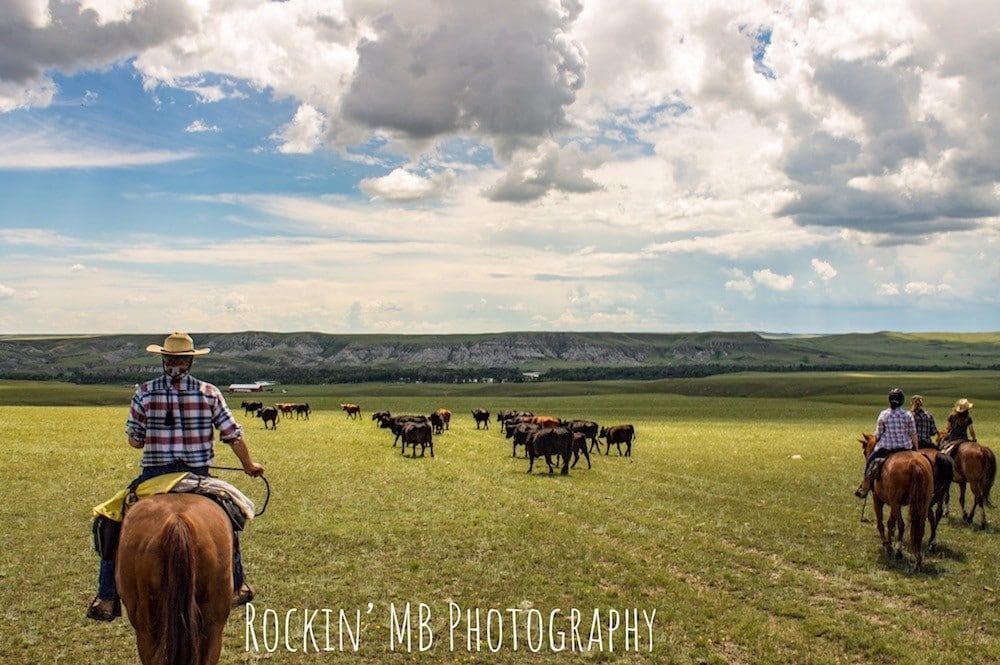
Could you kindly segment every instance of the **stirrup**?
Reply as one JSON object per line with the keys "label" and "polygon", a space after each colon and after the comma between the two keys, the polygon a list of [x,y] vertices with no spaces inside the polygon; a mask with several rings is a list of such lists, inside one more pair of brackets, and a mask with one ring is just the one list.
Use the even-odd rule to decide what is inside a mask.
{"label": "stirrup", "polygon": [[121,605],[120,598],[115,598],[112,602],[112,607],[110,612],[102,610],[100,607],[101,602],[108,599],[102,599],[97,596],[95,596],[87,610],[86,617],[98,621],[103,621],[108,622],[112,621],[116,618],[121,616]]}
{"label": "stirrup", "polygon": [[244,582],[238,592],[234,593],[232,603],[232,607],[239,607],[240,605],[244,605],[252,601],[255,596],[254,590],[245,582]]}

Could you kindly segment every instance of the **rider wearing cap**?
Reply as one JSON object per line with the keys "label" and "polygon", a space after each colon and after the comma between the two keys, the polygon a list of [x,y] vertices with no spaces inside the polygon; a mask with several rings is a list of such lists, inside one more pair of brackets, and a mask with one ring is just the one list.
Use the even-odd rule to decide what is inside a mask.
{"label": "rider wearing cap", "polygon": [[[149,345],[147,351],[162,356],[163,375],[139,385],[134,395],[125,429],[130,447],[144,451],[140,463],[142,471],[135,484],[169,473],[187,472],[206,477],[214,458],[214,431],[218,431],[222,441],[230,446],[240,461],[244,472],[255,477],[263,474],[264,468],[253,460],[243,436],[243,430],[236,422],[221,392],[213,385],[190,376],[194,356],[207,354],[210,349],[195,349],[192,338],[185,333],[175,332],[166,338],[163,346]],[[97,595],[88,609],[87,618],[108,622],[121,614],[115,579],[115,552],[121,523],[107,520],[99,524],[95,520],[95,529],[103,530],[102,540],[112,545],[102,555]],[[234,532],[234,605],[248,603],[253,597],[253,591],[244,580],[238,537]]]}
{"label": "rider wearing cap", "polygon": [[891,453],[901,450],[916,450],[918,445],[915,423],[912,414],[902,408],[905,397],[902,389],[894,388],[888,394],[889,407],[879,414],[876,424],[875,438],[877,443],[866,462],[864,479],[854,494],[863,499],[871,489],[871,478],[877,465],[874,463],[878,460],[883,459]]}

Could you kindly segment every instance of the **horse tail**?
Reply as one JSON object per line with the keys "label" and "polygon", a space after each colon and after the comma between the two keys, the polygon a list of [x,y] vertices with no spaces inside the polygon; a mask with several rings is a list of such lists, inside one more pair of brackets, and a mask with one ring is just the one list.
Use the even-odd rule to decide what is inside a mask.
{"label": "horse tail", "polygon": [[985,460],[984,470],[985,474],[983,486],[983,494],[984,504],[993,507],[993,505],[990,500],[990,493],[995,479],[997,468],[995,455],[992,450],[984,446],[983,448]]}
{"label": "horse tail", "polygon": [[911,474],[909,492],[909,525],[912,551],[916,556],[921,550],[925,526],[928,519],[931,496],[933,492],[933,472],[929,475],[925,474],[922,466],[918,465]]}
{"label": "horse tail", "polygon": [[162,554],[167,563],[159,605],[164,628],[164,636],[159,648],[158,665],[189,665],[200,661],[201,615],[195,599],[195,550],[191,532],[191,526],[183,515],[174,515],[165,528],[165,536],[162,543]]}

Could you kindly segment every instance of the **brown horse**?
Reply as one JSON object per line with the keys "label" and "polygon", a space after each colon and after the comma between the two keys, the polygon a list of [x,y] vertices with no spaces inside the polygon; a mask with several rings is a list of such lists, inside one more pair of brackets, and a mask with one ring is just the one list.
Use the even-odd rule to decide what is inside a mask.
{"label": "brown horse", "polygon": [[954,477],[954,463],[950,457],[933,446],[919,448],[919,452],[927,458],[931,465],[934,475],[934,486],[933,493],[928,510],[928,518],[931,525],[931,531],[927,549],[932,550],[935,546],[937,528],[949,498],[949,490]]}
{"label": "brown horse", "polygon": [[[897,559],[902,559],[902,544],[904,536],[904,525],[902,515],[902,505],[909,505],[910,543],[915,559],[915,570],[922,568],[922,540],[933,490],[933,470],[926,456],[914,451],[902,451],[891,454],[883,463],[880,475],[873,483],[872,497],[877,519],[877,526],[886,556],[892,555],[893,529],[898,529]],[[877,443],[873,435],[863,433],[860,440],[863,455],[868,458]],[[883,521],[883,507],[886,503],[890,506],[889,531],[887,538]]]}
{"label": "brown horse", "polygon": [[[981,527],[985,530],[987,525],[985,509],[987,505],[991,506],[990,494],[995,478],[997,469],[995,455],[990,448],[973,441],[962,441],[960,446],[951,449],[950,453],[955,463],[954,481],[959,484],[960,492],[959,499],[963,514],[963,519],[968,523],[972,524],[977,506],[981,509],[982,515]],[[965,494],[966,484],[969,484],[974,499],[971,512],[965,513]],[[943,435],[938,438],[939,445],[943,440]]]}
{"label": "brown horse", "polygon": [[223,631],[230,612],[233,595],[233,537],[229,519],[218,505],[204,497],[186,493],[157,495],[140,500],[127,513],[122,526],[117,556],[116,577],[120,596],[136,634],[138,652],[142,665],[213,665],[218,662],[222,646]]}

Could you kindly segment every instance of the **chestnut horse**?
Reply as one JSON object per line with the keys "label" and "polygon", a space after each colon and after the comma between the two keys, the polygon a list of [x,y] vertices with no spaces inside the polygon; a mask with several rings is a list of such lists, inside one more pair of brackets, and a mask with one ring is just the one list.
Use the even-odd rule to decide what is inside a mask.
{"label": "chestnut horse", "polygon": [[[872,497],[877,519],[877,526],[886,556],[892,555],[893,528],[898,529],[897,559],[902,559],[902,545],[904,534],[902,506],[909,504],[910,542],[915,559],[915,569],[920,570],[922,563],[922,543],[925,524],[928,519],[930,502],[933,492],[933,470],[927,457],[916,451],[900,451],[892,454],[884,461],[879,477],[873,482]],[[860,440],[863,455],[867,458],[874,449],[876,442],[874,435],[863,433]],[[889,531],[887,538],[883,521],[883,507],[886,503],[890,506]]]}
{"label": "chestnut horse", "polygon": [[[996,476],[996,461],[994,453],[990,448],[973,441],[962,441],[956,452],[955,448],[951,448],[950,453],[955,463],[954,481],[959,485],[960,490],[959,499],[963,514],[963,519],[968,523],[972,523],[977,506],[981,509],[982,515],[981,527],[985,530],[987,525],[985,509],[987,505],[992,506],[990,499],[990,492]],[[969,483],[974,499],[971,512],[965,513],[965,485]],[[939,445],[943,440],[943,435],[938,438]]]}
{"label": "chestnut horse", "polygon": [[223,631],[230,612],[233,595],[233,540],[230,522],[223,509],[209,499],[188,493],[173,493],[143,498],[129,509],[123,522],[116,561],[116,577],[120,596],[136,634],[138,652],[142,665],[213,665],[218,662],[222,646]]}

